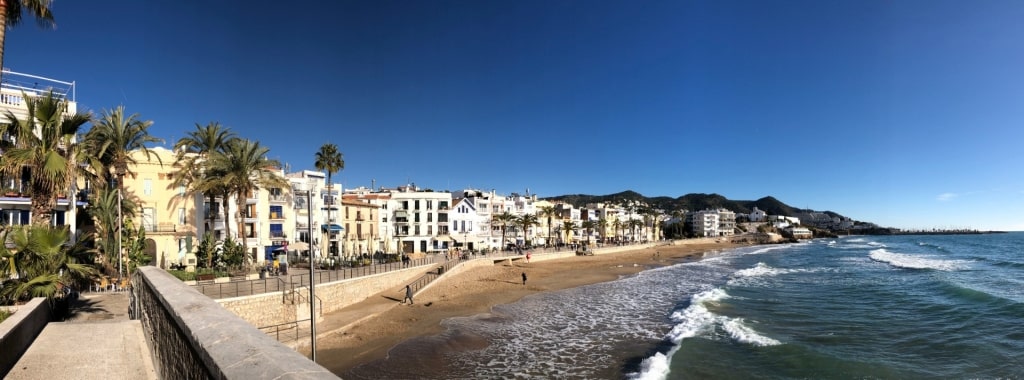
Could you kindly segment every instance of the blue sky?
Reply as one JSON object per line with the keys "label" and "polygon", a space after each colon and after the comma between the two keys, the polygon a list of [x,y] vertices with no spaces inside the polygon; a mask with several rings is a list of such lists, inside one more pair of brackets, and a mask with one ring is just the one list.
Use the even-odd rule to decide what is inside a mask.
{"label": "blue sky", "polygon": [[76,82],[79,107],[95,111],[121,105],[154,123],[151,133],[172,143],[199,124],[217,121],[271,148],[271,155],[296,170],[312,169],[315,151],[326,141],[339,145],[347,165],[335,178],[347,187],[412,183],[437,190],[471,187],[551,196],[571,193],[608,194],[630,189],[646,195],[676,197],[689,193],[719,193],[731,199],[750,200],[771,195],[793,206],[826,210],[888,226],[1024,230],[1024,177],[1021,172],[1024,124],[1024,3],[1015,1],[323,1],[289,7],[280,1],[55,1],[56,30],[42,30],[29,21],[8,32],[4,66],[13,70]]}

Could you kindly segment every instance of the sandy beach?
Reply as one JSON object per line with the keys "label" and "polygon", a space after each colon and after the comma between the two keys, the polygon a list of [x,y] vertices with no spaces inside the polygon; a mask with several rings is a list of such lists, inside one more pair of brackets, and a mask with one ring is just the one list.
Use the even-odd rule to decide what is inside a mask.
{"label": "sandy beach", "polygon": [[[416,295],[414,305],[397,305],[372,318],[367,319],[342,331],[337,331],[318,340],[318,362],[339,376],[361,364],[386,358],[390,349],[400,343],[411,338],[437,334],[442,331],[441,322],[446,318],[475,315],[489,312],[493,306],[512,303],[530,294],[564,289],[613,280],[648,269],[688,260],[697,260],[714,251],[737,247],[735,243],[699,240],[678,242],[674,244],[594,256],[579,256],[553,260],[513,263],[473,269],[447,277]],[[376,296],[398,303],[404,295],[396,288],[393,293]],[[527,275],[528,281],[523,286],[522,273]]]}

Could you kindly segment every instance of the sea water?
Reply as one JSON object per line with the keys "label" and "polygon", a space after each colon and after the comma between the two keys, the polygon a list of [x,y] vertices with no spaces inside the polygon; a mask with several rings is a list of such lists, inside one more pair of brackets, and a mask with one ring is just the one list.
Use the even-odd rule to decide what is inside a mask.
{"label": "sea water", "polygon": [[1024,376],[1024,233],[973,235],[853,236],[794,244],[747,247],[720,252],[702,260],[653,269],[615,281],[526,297],[519,302],[495,307],[490,314],[444,320],[445,334],[403,342],[389,353],[389,359],[361,366],[341,376],[348,378],[529,379],[609,379],[894,378],[1019,378]]}

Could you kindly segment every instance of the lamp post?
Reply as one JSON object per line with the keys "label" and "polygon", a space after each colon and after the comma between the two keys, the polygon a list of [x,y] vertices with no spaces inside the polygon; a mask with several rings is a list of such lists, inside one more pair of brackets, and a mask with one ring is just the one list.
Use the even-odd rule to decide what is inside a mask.
{"label": "lamp post", "polygon": [[311,341],[311,360],[316,363],[316,337],[315,290],[313,250],[312,238],[313,234],[313,229],[312,222],[313,218],[312,213],[312,201],[313,185],[308,183],[303,187],[305,187],[307,198],[307,209],[308,217],[307,230],[310,241],[308,257],[309,259],[309,272],[310,276],[309,291],[310,315]]}
{"label": "lamp post", "polygon": [[115,173],[118,177],[117,200],[118,227],[117,231],[116,242],[118,254],[118,278],[119,284],[122,279],[123,252],[122,248],[123,220],[122,206],[123,200],[123,178],[126,173],[127,169],[124,164],[119,163],[115,165]]}

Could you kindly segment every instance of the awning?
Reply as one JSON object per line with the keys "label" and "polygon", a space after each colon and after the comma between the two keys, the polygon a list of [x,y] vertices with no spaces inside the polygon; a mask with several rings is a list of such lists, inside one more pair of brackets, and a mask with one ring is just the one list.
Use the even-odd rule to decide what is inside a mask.
{"label": "awning", "polygon": [[[345,229],[341,226],[336,224],[330,224],[330,231],[335,232],[339,232],[344,230]],[[327,231],[328,229],[328,225],[321,225],[322,229],[322,231]]]}
{"label": "awning", "polygon": [[453,241],[453,240],[452,236],[448,235],[438,235],[435,240],[440,241]]}

